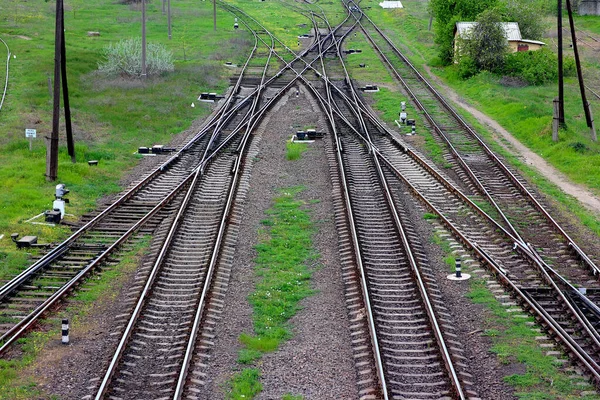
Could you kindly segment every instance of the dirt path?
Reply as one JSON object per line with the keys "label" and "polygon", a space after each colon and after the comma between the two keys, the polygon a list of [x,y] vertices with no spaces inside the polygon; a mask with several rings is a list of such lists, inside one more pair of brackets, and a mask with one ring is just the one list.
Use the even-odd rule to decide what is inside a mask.
{"label": "dirt path", "polygon": [[491,129],[493,133],[499,135],[510,143],[511,147],[505,147],[501,141],[497,142],[509,151],[518,155],[526,164],[531,166],[537,170],[540,174],[557,186],[566,193],[574,197],[588,209],[598,215],[600,215],[600,199],[584,186],[579,184],[574,183],[566,176],[541,157],[525,146],[497,122],[485,114],[470,105],[453,90],[441,82],[431,71],[426,65],[425,68],[431,79],[435,81],[444,90],[446,97],[475,117],[478,121]]}

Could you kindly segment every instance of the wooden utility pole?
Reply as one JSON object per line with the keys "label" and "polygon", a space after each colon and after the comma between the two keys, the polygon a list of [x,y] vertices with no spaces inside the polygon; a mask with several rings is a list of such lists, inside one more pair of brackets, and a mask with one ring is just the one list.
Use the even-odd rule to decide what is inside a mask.
{"label": "wooden utility pole", "polygon": [[586,96],[585,88],[580,60],[578,50],[576,34],[575,30],[571,4],[570,0],[566,0],[571,33],[572,43],[573,47],[580,90],[587,125],[591,130],[591,135],[594,141],[597,141],[597,139],[592,117],[589,103]]}
{"label": "wooden utility pole", "polygon": [[[64,7],[61,7],[61,22],[63,29],[61,33],[61,74],[63,93],[63,99],[65,114],[66,133],[68,153],[71,158],[72,163],[76,162],[73,136],[71,120],[70,105],[68,92],[68,88],[66,66],[66,50],[64,30]],[[62,3],[63,0],[58,0]]]}
{"label": "wooden utility pole", "polygon": [[56,9],[55,44],[54,69],[54,82],[53,105],[53,110],[52,129],[51,136],[48,138],[46,168],[46,179],[49,181],[55,181],[57,177],[58,157],[59,126],[60,108],[60,97],[61,57],[61,39],[63,31],[62,20],[61,16],[62,12],[63,4],[62,0],[57,0]]}
{"label": "wooden utility pole", "polygon": [[146,17],[145,0],[142,0],[142,70],[141,74],[143,79],[145,79],[147,75],[146,66]]}
{"label": "wooden utility pole", "polygon": [[52,131],[47,144],[46,177],[47,181],[55,181],[57,177],[58,163],[58,152],[59,136],[61,79],[62,79],[63,97],[64,102],[68,152],[71,157],[72,163],[76,162],[72,130],[66,68],[66,49],[64,33],[64,11],[63,0],[57,0],[56,9],[55,46],[54,71],[53,107]]}
{"label": "wooden utility pole", "polygon": [[167,0],[168,4],[168,26],[168,37],[170,41],[172,39],[172,35],[171,18],[171,0]]}
{"label": "wooden utility pole", "polygon": [[558,34],[558,102],[558,119],[559,125],[563,127],[565,126],[564,108],[564,93],[563,70],[563,45],[562,22],[562,0],[558,0],[557,32]]}

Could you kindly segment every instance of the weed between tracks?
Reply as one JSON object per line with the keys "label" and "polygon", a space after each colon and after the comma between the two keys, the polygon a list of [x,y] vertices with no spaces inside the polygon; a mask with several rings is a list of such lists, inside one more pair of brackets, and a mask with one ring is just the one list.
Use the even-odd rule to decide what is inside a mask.
{"label": "weed between tracks", "polygon": [[[515,395],[520,399],[524,400],[559,399],[563,400],[576,399],[597,399],[595,395],[581,396],[582,391],[593,390],[592,386],[583,379],[576,376],[570,376],[560,370],[561,363],[556,363],[554,358],[546,355],[535,338],[544,334],[532,330],[533,317],[520,318],[507,310],[494,296],[487,286],[485,280],[474,277],[469,281],[469,291],[467,296],[473,303],[485,306],[484,335],[489,337],[492,343],[490,351],[496,354],[499,362],[504,365],[509,366],[513,364],[524,366],[525,372],[521,374],[512,374],[504,377],[505,381],[515,389]],[[444,262],[453,268],[455,258],[448,241],[435,233],[431,240],[440,246],[445,255]]]}
{"label": "weed between tracks", "polygon": [[307,145],[306,143],[294,142],[290,142],[292,141],[286,143],[286,159],[291,161],[296,160],[300,158],[303,152],[307,150]]}
{"label": "weed between tracks", "polygon": [[[487,73],[481,73],[464,82],[456,76],[456,66],[440,67],[436,57],[436,52],[433,40],[434,34],[428,27],[429,17],[426,2],[419,0],[407,0],[403,2],[405,8],[384,10],[376,4],[380,1],[366,0],[360,6],[373,6],[365,12],[382,27],[387,34],[423,74],[428,78],[429,72],[423,67],[428,64],[432,72],[471,104],[496,120],[524,144],[574,181],[587,186],[596,194],[600,188],[600,174],[589,173],[600,167],[600,145],[590,140],[583,113],[576,78],[565,79],[565,102],[568,130],[561,131],[558,144],[551,141],[552,100],[556,92],[555,84],[517,88],[503,86],[499,78]],[[497,144],[497,140],[467,112],[460,107],[455,107],[462,116],[484,136],[495,152],[502,154],[516,167],[537,184],[544,193],[560,202],[562,207],[575,214],[584,225],[600,236],[600,221],[571,197],[566,195],[534,171],[511,156]],[[600,31],[598,20],[587,16],[575,16],[575,24],[581,29],[586,29],[597,36]],[[375,96],[375,107],[384,113],[396,114],[401,95],[397,95],[396,104],[385,105]],[[597,60],[589,58],[584,60],[584,67],[594,71],[598,70]],[[598,103],[592,96],[591,101],[593,112],[597,114]],[[436,150],[428,149],[436,162],[440,163]],[[544,39],[551,47],[555,47],[553,38]],[[351,64],[352,75],[362,73]],[[550,24],[555,24],[554,20],[549,20]],[[432,142],[427,145],[438,146]],[[391,119],[383,117],[390,123]]]}
{"label": "weed between tracks", "polygon": [[[34,331],[27,336],[18,340],[19,349],[9,351],[20,352],[20,356],[14,356],[9,360],[0,358],[0,400],[23,400],[37,398],[58,399],[57,396],[43,393],[36,387],[41,374],[35,368],[36,359],[43,354],[68,349],[59,344],[61,336],[61,318],[70,318],[70,339],[75,343],[79,337],[83,340],[88,329],[86,319],[96,306],[98,301],[114,300],[122,286],[126,281],[129,273],[134,271],[150,243],[150,237],[146,236],[136,242],[132,249],[125,252],[120,256],[121,260],[117,265],[104,269],[101,275],[95,275],[83,285],[84,290],[78,291],[76,295],[68,300],[69,305],[54,318],[42,322],[42,331]],[[47,356],[52,358],[52,353]]]}
{"label": "weed between tracks", "polygon": [[[267,212],[268,218],[262,221],[263,228],[259,231],[260,242],[256,247],[255,270],[256,276],[260,279],[249,299],[253,309],[254,332],[241,334],[240,341],[245,347],[239,351],[238,362],[245,365],[255,365],[263,354],[277,350],[281,343],[293,336],[287,321],[300,310],[299,301],[313,294],[310,284],[312,270],[307,264],[315,261],[318,257],[312,247],[312,237],[314,230],[305,202],[296,199],[296,195],[302,191],[303,187],[294,187],[281,190],[281,195],[275,199],[274,205]],[[231,399],[252,398],[262,390],[262,385],[259,381],[261,371],[255,367],[249,367],[234,375],[229,382],[229,391],[227,395]],[[290,394],[289,399],[297,399]]]}

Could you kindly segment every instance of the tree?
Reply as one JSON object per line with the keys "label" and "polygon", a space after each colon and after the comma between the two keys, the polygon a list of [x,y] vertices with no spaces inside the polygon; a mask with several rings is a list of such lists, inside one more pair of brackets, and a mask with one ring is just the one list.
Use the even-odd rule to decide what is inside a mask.
{"label": "tree", "polygon": [[508,44],[504,29],[501,24],[501,17],[499,13],[494,10],[486,10],[480,14],[475,25],[467,38],[463,38],[463,43],[461,43],[461,53],[470,58],[474,61],[479,70],[485,70],[493,72],[498,71],[502,68],[505,58],[508,53]]}
{"label": "tree", "polygon": [[429,4],[430,12],[435,19],[435,42],[438,44],[439,56],[442,62],[447,65],[451,64],[453,59],[453,47],[455,24],[461,21],[474,21],[480,13],[497,5],[499,0],[431,0]]}
{"label": "tree", "polygon": [[540,40],[543,36],[546,28],[540,15],[546,12],[544,3],[527,0],[502,0],[499,6],[499,10],[502,15],[504,21],[511,22],[518,22],[522,38],[527,39]]}

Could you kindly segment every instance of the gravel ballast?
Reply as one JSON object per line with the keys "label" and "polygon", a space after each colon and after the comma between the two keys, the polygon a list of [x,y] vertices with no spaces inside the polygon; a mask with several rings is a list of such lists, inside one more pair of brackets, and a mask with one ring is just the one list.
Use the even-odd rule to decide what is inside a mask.
{"label": "gravel ballast", "polygon": [[331,186],[323,142],[313,142],[298,161],[285,160],[285,145],[295,131],[311,125],[323,130],[326,126],[318,109],[306,99],[303,89],[297,99],[293,89],[291,95],[283,97],[257,131],[261,138],[260,150],[253,169],[250,189],[240,232],[233,271],[221,325],[217,328],[212,367],[206,394],[202,398],[215,399],[224,398],[224,385],[234,371],[244,368],[236,362],[240,345],[238,338],[242,332],[252,332],[251,309],[247,299],[256,281],[253,270],[254,247],[258,242],[257,230],[280,189],[301,185],[306,189],[298,196],[311,204],[307,207],[318,231],[313,240],[314,246],[321,256],[319,261],[322,265],[315,270],[312,279],[315,294],[301,302],[302,310],[290,320],[294,336],[276,351],[265,355],[257,364],[262,374],[263,391],[259,394],[258,399],[280,398],[288,392],[309,399],[358,398],[346,309],[343,300],[343,291],[331,196]]}

